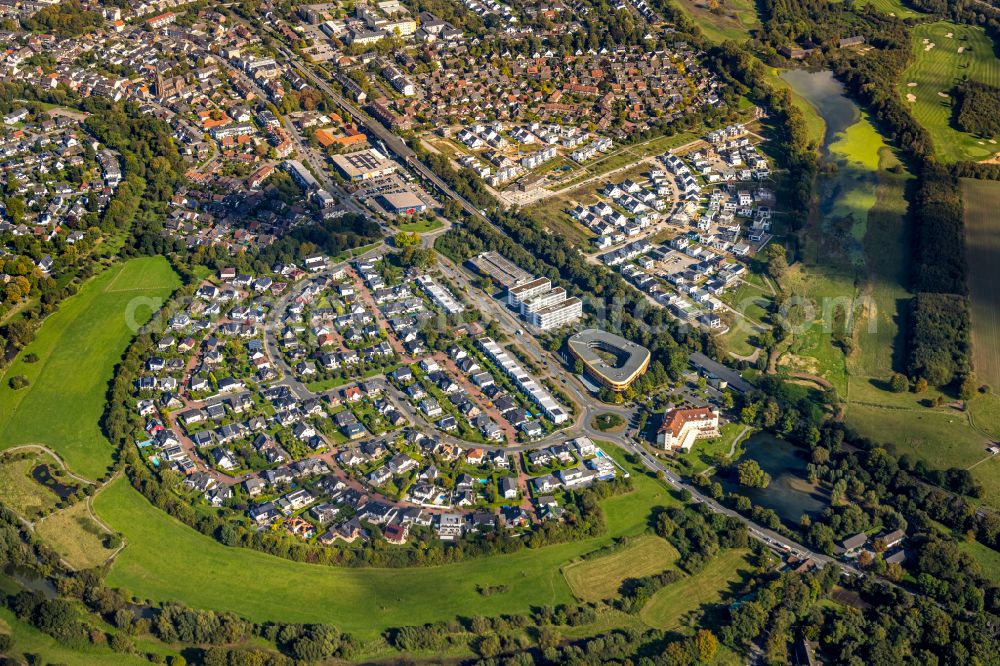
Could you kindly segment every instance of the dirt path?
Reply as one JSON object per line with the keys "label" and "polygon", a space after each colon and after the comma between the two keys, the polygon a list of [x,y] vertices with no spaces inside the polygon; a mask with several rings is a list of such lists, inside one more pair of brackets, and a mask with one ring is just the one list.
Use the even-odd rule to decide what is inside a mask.
{"label": "dirt path", "polygon": [[46,446],[41,444],[28,444],[17,446],[7,449],[2,453],[15,452],[25,450],[32,450],[41,451],[51,456],[70,477],[87,485],[98,485],[95,481],[79,475],[72,471],[66,464],[59,454]]}

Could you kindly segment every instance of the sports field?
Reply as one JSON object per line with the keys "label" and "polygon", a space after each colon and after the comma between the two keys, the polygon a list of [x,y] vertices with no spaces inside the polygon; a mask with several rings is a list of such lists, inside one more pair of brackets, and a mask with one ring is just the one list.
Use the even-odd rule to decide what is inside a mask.
{"label": "sports field", "polygon": [[639,616],[650,626],[663,629],[673,629],[681,625],[686,615],[705,606],[718,603],[750,570],[750,566],[746,559],[748,552],[744,550],[727,550],[719,554],[708,563],[703,570],[692,576],[685,578],[658,591],[643,608]]}
{"label": "sports field", "polygon": [[961,183],[964,213],[966,249],[969,271],[968,282],[971,300],[973,363],[978,381],[988,384],[996,390],[1000,390],[1000,221],[997,217],[997,212],[1000,208],[1000,183],[983,180],[963,179]]}
{"label": "sports field", "polygon": [[[505,555],[433,567],[398,569],[349,569],[297,563],[249,550],[226,547],[180,523],[153,507],[123,479],[118,479],[94,499],[95,511],[128,540],[128,546],[113,560],[107,584],[126,589],[131,594],[156,601],[179,600],[195,607],[234,611],[256,621],[330,622],[367,640],[389,627],[417,624],[463,616],[525,612],[532,606],[573,602],[573,595],[559,568],[573,560],[611,543],[615,537],[643,535],[652,508],[677,502],[659,482],[631,466],[636,491],[602,501],[608,529],[604,536]],[[484,598],[477,589],[502,586],[508,591]]]}
{"label": "sports field", "polygon": [[968,159],[977,160],[988,158],[1000,151],[999,137],[981,138],[959,131],[952,123],[953,112],[951,90],[965,78],[1000,87],[1000,59],[995,56],[992,42],[981,28],[956,24],[949,21],[939,21],[913,27],[913,43],[914,61],[904,73],[898,87],[899,94],[903,101],[910,106],[917,121],[927,129],[933,140],[936,154],[942,161],[949,162]]}
{"label": "sports field", "polygon": [[661,538],[652,536],[643,536],[625,547],[611,554],[570,564],[563,569],[563,573],[574,595],[582,601],[597,601],[619,597],[619,588],[626,578],[636,578],[660,573],[672,567],[680,555],[673,546]]}
{"label": "sports field", "polygon": [[[143,323],[179,283],[167,261],[160,257],[134,259],[115,266],[91,280],[44,322],[36,338],[10,366],[0,385],[0,449],[25,444],[42,444],[56,451],[73,471],[94,480],[105,473],[112,462],[112,450],[100,431],[99,422],[114,367],[134,333],[128,322],[129,316]],[[9,388],[6,378],[15,375],[25,375],[31,384],[17,392]],[[22,358],[29,352],[38,356],[38,362],[26,363]]]}

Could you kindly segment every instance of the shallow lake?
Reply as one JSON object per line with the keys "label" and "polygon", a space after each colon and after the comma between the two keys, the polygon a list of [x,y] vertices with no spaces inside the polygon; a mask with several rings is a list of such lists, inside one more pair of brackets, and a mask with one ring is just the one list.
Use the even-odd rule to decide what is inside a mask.
{"label": "shallow lake", "polygon": [[754,505],[774,510],[783,521],[797,524],[804,513],[814,517],[828,506],[828,495],[807,482],[808,452],[766,433],[759,433],[748,440],[745,446],[745,452],[738,461],[753,459],[772,477],[770,483],[766,489],[748,488],[740,485],[735,477],[729,478],[720,475],[718,479],[726,492],[734,492],[748,497]]}
{"label": "shallow lake", "polygon": [[68,485],[61,482],[54,477],[48,464],[43,464],[34,468],[31,473],[32,478],[39,483],[52,491],[61,499],[65,499],[75,492],[79,488],[75,485]]}
{"label": "shallow lake", "polygon": [[887,147],[870,118],[845,93],[844,86],[828,71],[789,70],[780,75],[799,96],[811,104],[825,123],[824,141],[820,147],[821,171],[818,183],[819,211],[822,216],[823,237],[819,242],[820,252],[807,260],[838,265],[842,268],[858,266],[863,259],[863,239],[867,226],[868,212],[876,204],[876,187],[881,151]]}

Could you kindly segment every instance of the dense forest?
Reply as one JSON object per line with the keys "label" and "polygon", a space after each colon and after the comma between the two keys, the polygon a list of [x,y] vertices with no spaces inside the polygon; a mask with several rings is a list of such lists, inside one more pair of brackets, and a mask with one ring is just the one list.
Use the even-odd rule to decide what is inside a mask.
{"label": "dense forest", "polygon": [[103,21],[101,12],[90,9],[85,9],[79,0],[64,0],[63,2],[45,7],[21,21],[26,28],[34,32],[54,34],[59,37],[77,37],[100,26]]}
{"label": "dense forest", "polygon": [[912,329],[908,373],[913,377],[923,378],[932,385],[944,387],[968,372],[970,327],[968,302],[965,297],[952,294],[920,293],[913,300]]}
{"label": "dense forest", "polygon": [[956,100],[954,107],[954,119],[956,124],[962,131],[986,137],[990,137],[1000,135],[1000,88],[970,80],[964,82],[953,89],[953,96]]}

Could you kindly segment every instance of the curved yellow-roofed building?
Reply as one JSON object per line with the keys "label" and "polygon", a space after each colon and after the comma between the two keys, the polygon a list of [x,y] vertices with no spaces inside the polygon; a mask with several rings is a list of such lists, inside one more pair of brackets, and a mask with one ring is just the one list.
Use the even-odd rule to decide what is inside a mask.
{"label": "curved yellow-roofed building", "polygon": [[571,354],[583,363],[587,374],[602,385],[616,392],[623,392],[640,376],[645,373],[649,366],[651,355],[649,350],[638,344],[614,334],[596,329],[586,329],[570,337],[568,345]]}

